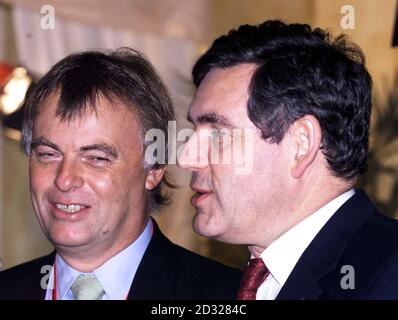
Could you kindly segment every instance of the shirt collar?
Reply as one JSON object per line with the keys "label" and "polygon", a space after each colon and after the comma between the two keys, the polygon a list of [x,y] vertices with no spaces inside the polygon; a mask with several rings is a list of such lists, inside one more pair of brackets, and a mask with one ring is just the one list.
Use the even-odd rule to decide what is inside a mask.
{"label": "shirt collar", "polygon": [[280,286],[283,286],[304,251],[322,228],[338,209],[350,198],[355,194],[354,188],[337,197],[293,227],[268,246],[262,253],[261,256],[270,273]]}
{"label": "shirt collar", "polygon": [[[122,300],[126,299],[136,272],[147,247],[151,239],[153,231],[153,224],[150,218],[142,234],[130,245],[99,267],[93,272],[103,287],[108,300]],[[70,288],[76,278],[82,273],[70,267],[58,253],[56,256],[57,287],[57,296],[61,299],[73,299]]]}

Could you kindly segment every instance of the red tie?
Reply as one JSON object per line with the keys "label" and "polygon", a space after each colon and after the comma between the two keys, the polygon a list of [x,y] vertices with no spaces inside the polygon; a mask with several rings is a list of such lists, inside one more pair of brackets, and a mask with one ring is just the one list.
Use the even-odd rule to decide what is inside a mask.
{"label": "red tie", "polygon": [[241,280],[240,287],[237,296],[237,300],[256,300],[256,293],[261,284],[262,284],[269,274],[269,271],[261,258],[255,258],[250,260],[248,265],[245,270],[243,276]]}

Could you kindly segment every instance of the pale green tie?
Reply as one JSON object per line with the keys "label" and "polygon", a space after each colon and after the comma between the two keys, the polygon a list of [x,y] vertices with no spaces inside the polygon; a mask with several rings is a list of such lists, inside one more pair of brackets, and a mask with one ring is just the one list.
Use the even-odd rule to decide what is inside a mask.
{"label": "pale green tie", "polygon": [[80,274],[76,280],[75,280],[70,289],[72,292],[75,300],[101,300],[105,292],[102,286],[94,274]]}

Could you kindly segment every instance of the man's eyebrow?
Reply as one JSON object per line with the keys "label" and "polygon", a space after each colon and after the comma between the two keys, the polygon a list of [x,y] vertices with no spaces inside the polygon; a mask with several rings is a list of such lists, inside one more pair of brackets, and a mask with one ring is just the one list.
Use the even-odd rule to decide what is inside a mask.
{"label": "man's eyebrow", "polygon": [[188,114],[187,120],[192,123],[197,124],[216,124],[223,127],[231,128],[235,127],[230,120],[226,117],[215,112],[211,112],[213,113],[208,113],[200,115],[197,117],[196,121]]}
{"label": "man's eyebrow", "polygon": [[[80,148],[80,151],[85,151],[98,150],[103,152],[111,156],[116,159],[117,159],[119,155],[116,149],[116,148],[113,147],[106,144],[103,144],[99,143],[101,144],[96,144],[84,146]],[[31,145],[31,150],[39,146],[45,146],[49,147],[58,151],[60,151],[59,147],[55,144],[43,138],[36,138],[38,139],[33,139]]]}
{"label": "man's eyebrow", "polygon": [[60,151],[59,147],[55,144],[43,138],[35,138],[37,139],[33,139],[30,146],[32,151],[35,147],[41,146],[45,146],[49,147],[58,151]]}
{"label": "man's eyebrow", "polygon": [[113,147],[106,144],[105,144],[99,143],[101,144],[94,144],[81,147],[80,150],[81,151],[85,152],[86,151],[90,151],[95,150],[103,152],[107,154],[116,159],[119,157],[119,154],[117,150]]}

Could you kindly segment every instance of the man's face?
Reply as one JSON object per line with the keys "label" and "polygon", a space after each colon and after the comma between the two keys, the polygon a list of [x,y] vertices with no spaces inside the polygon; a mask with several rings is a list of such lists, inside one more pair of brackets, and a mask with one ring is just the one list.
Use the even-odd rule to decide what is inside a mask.
{"label": "man's face", "polygon": [[34,123],[32,143],[32,152],[30,158],[30,180],[31,196],[36,215],[42,228],[49,239],[60,250],[79,250],[84,253],[100,254],[112,248],[116,250],[122,248],[133,241],[143,229],[148,217],[144,212],[146,196],[145,189],[154,187],[148,181],[151,175],[143,166],[143,153],[136,116],[120,103],[113,107],[108,100],[102,98],[97,101],[97,114],[87,110],[82,118],[62,121],[55,113],[58,96],[52,94],[40,107]]}
{"label": "man's face", "polygon": [[[269,143],[262,139],[260,130],[254,126],[247,114],[248,88],[251,77],[256,67],[251,64],[243,64],[232,68],[212,70],[205,78],[199,87],[189,111],[189,117],[195,126],[195,133],[187,143],[179,156],[179,166],[193,171],[191,188],[197,192],[192,201],[197,211],[194,223],[194,230],[204,236],[232,243],[249,244],[255,244],[260,239],[273,238],[278,232],[280,221],[283,217],[278,214],[279,210],[283,210],[288,178],[290,174],[289,169],[292,152],[288,152],[289,147],[284,140],[278,145]],[[240,166],[233,158],[231,162],[221,161],[217,163],[212,163],[210,146],[214,142],[207,143],[203,151],[203,144],[206,139],[216,139],[220,144],[220,157],[237,153],[233,149],[238,140],[247,142],[241,143],[246,158],[245,162],[251,162],[250,170],[243,174],[238,174],[236,169]],[[213,133],[210,138],[200,133],[204,129],[217,129],[225,132],[218,136]],[[236,131],[231,136],[228,132]],[[195,152],[194,148],[201,150]]]}

